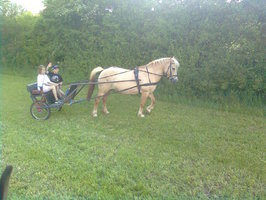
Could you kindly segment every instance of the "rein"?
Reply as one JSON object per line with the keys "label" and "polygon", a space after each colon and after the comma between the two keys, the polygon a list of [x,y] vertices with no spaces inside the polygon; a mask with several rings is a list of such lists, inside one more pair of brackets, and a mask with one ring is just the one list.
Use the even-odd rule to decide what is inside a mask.
{"label": "rein", "polygon": [[138,71],[143,72],[144,72],[148,74],[149,75],[150,74],[160,76],[162,77],[167,75],[163,74],[159,74],[147,71],[141,70]]}
{"label": "rein", "polygon": [[130,71],[126,71],[114,74],[106,76],[99,78],[97,79],[101,79],[110,77],[122,74],[132,71],[133,70],[128,70]]}
{"label": "rein", "polygon": [[[87,99],[74,100],[70,99],[74,97],[71,97],[74,93],[75,94],[74,98],[77,94],[77,93],[79,93],[86,83],[82,83],[83,85],[80,89],[76,88],[69,94],[65,97],[63,101],[64,101],[65,104],[66,102],[70,101],[69,104],[70,105],[86,101],[89,101],[93,99],[95,99],[103,97],[109,95],[109,93],[102,95],[95,96],[90,98],[91,99],[89,100],[86,98]],[[113,91],[112,94],[119,93],[138,87],[139,86],[134,86],[121,90],[117,91]],[[148,83],[138,85],[141,86],[139,87],[144,86],[156,85],[160,82],[156,82],[152,83]],[[96,84],[97,84],[97,82],[93,83]],[[135,81],[134,79],[133,81]],[[78,90],[78,92],[76,91]],[[139,93],[140,95],[140,92]]]}
{"label": "rein", "polygon": [[[170,64],[168,67],[167,72],[163,74],[159,74],[148,71],[147,65],[145,66],[146,70],[140,70],[138,66],[132,70],[130,70],[114,74],[106,76],[97,79],[101,79],[110,77],[122,74],[129,72],[134,71],[135,77],[137,76],[138,77],[138,75],[136,75],[136,73],[141,72],[148,73],[149,82],[148,84],[154,85],[150,80],[150,78],[149,74],[154,75],[162,77],[164,76],[168,78],[167,75],[167,74],[170,69],[170,76],[168,77],[173,77],[172,72],[172,67],[171,69],[172,63],[171,61]],[[129,80],[113,81],[98,83],[100,82],[90,82],[87,80],[83,80],[85,81],[71,83],[65,84],[63,85],[78,85],[76,84],[83,85],[90,84],[94,85],[99,84],[111,83],[126,82],[136,81],[136,77],[135,80]],[[141,87],[143,85],[142,83]],[[147,87],[147,84],[145,84],[146,85]],[[176,76],[175,74],[174,76]]]}
{"label": "rein", "polygon": [[[164,76],[171,80],[172,79],[178,75],[173,75],[172,70],[172,64],[173,64],[170,59],[170,63],[167,69],[166,73],[160,74],[154,73],[149,71],[147,66],[146,64],[145,68],[147,70],[139,69],[138,65],[135,69],[121,72],[119,73],[114,74],[99,78],[97,79],[101,79],[110,77],[122,74],[133,71],[135,78],[134,80],[126,80],[112,81],[102,82],[94,81],[96,82],[84,81],[75,83],[71,83],[70,86],[76,85],[80,85],[81,87],[81,89],[79,91],[78,88],[76,88],[69,94],[65,97],[65,101],[64,102],[71,100],[71,101],[70,105],[74,103],[78,103],[89,99],[83,99],[76,101],[73,99],[77,94],[76,95],[77,90],[78,92],[79,93],[82,88],[86,85],[92,85],[103,84],[112,83],[129,82],[133,81],[136,82],[136,85],[122,90],[112,92],[113,94],[122,92],[136,88],[138,88],[138,92],[140,95],[141,91],[141,87],[145,86],[149,86],[156,85],[160,82],[151,82],[150,75],[154,75],[162,77]],[[142,72],[147,73],[149,81],[148,83],[140,84],[139,73],[140,72]],[[103,94],[105,95],[97,96],[93,97],[88,100],[97,98],[103,97],[110,94]],[[169,77],[168,75],[169,69],[170,71]],[[74,95],[74,97],[71,96]]]}
{"label": "rein", "polygon": [[[171,67],[173,63],[172,63],[170,59],[170,65],[168,67],[167,72],[163,74],[159,74],[151,72],[148,71],[147,65],[145,65],[146,71],[142,70],[139,69],[139,67],[137,67],[132,70],[128,69],[130,70],[126,71],[110,75],[99,78],[97,79],[102,79],[118,75],[133,71],[135,71],[136,68],[138,68],[138,72],[139,71],[147,73],[148,75],[149,76],[149,74],[160,76],[162,77],[163,76],[167,77],[167,74],[170,69],[170,78],[172,75],[172,67]],[[149,81],[150,81],[150,77],[149,77]]]}

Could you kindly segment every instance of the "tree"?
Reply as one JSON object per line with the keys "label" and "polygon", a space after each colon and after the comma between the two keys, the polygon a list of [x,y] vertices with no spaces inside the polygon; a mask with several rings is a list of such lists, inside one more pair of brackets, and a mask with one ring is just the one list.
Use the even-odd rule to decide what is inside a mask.
{"label": "tree", "polygon": [[[232,1],[228,3],[224,0],[171,0],[167,1],[151,0],[130,0],[126,1],[118,0],[92,0],[88,1],[80,0],[44,0],[46,8],[37,18],[18,12],[14,15],[5,15],[2,34],[4,50],[2,56],[6,64],[17,68],[23,66],[30,69],[41,63],[45,64],[50,61],[59,62],[64,66],[64,76],[70,76],[79,79],[85,79],[92,68],[99,65],[104,66],[111,66],[115,65],[130,68],[147,63],[157,58],[169,56],[176,56],[180,62],[179,81],[178,85],[172,88],[171,92],[206,98],[218,101],[232,94],[238,96],[240,100],[247,96],[265,99],[266,88],[265,55],[266,38],[265,34],[266,26],[266,6],[264,0],[256,0]],[[164,89],[160,92],[171,93]],[[78,70],[73,73],[73,67]]]}

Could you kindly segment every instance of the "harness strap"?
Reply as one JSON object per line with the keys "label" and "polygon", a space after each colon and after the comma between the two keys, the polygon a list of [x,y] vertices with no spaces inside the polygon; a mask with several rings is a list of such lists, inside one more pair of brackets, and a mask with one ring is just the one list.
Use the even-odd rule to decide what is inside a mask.
{"label": "harness strap", "polygon": [[[87,99],[73,100],[72,98],[72,101],[68,104],[70,105],[86,101],[89,101],[93,99],[100,98],[98,97],[103,97],[109,94],[103,94],[105,95],[97,96],[93,97],[89,100]],[[138,86],[134,86],[121,90],[114,92],[112,92],[113,94],[118,93],[124,92],[125,91],[130,90],[137,87]],[[152,83],[147,83],[139,85],[140,87],[143,86],[147,86],[156,85],[160,82],[156,82]],[[70,94],[67,96],[73,95],[71,94],[77,90],[77,89],[76,87],[75,91],[74,91]],[[67,99],[64,99],[64,103],[68,101],[66,100],[70,100],[69,99],[65,100]]]}
{"label": "harness strap", "polygon": [[159,74],[151,72],[148,71],[148,73],[146,69],[146,71],[144,70],[139,70],[139,71],[150,74],[162,77],[166,75],[162,74]]}
{"label": "harness strap", "polygon": [[148,75],[149,83],[151,83],[150,76],[147,66],[146,64],[145,68],[146,66],[146,70]]}
{"label": "harness strap", "polygon": [[125,71],[118,73],[113,74],[106,76],[98,78],[98,79],[102,79],[114,76],[126,73],[131,71],[132,70],[129,70]]}
{"label": "harness strap", "polygon": [[147,86],[156,85],[160,82],[155,82],[153,83],[148,83],[142,84],[139,86]]}
{"label": "harness strap", "polygon": [[138,90],[139,95],[140,94],[140,90],[141,88],[139,82],[139,70],[138,65],[134,70],[134,74],[137,86]]}
{"label": "harness strap", "polygon": [[[125,91],[130,90],[137,87],[138,86],[134,86],[121,90],[114,92],[112,93],[120,93]],[[146,86],[156,85],[160,82],[153,82],[155,83],[151,83],[139,84],[139,87]],[[104,95],[95,97],[94,98],[105,96]]]}

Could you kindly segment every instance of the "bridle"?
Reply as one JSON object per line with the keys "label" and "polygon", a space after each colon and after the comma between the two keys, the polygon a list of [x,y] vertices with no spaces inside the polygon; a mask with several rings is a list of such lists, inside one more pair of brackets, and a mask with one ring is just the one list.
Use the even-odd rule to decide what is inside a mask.
{"label": "bridle", "polygon": [[[170,63],[167,69],[167,71],[162,74],[159,74],[151,72],[148,71],[147,64],[145,67],[146,69],[144,70],[138,69],[138,71],[147,73],[149,76],[149,74],[163,77],[163,76],[169,79],[170,80],[177,78],[177,75],[173,75],[172,69],[172,65],[176,63],[174,62],[172,62],[172,58],[170,58]],[[168,73],[170,70],[170,74],[168,77]]]}
{"label": "bridle", "polygon": [[[165,76],[171,81],[173,81],[177,79],[177,75],[173,75],[172,69],[173,71],[172,66],[172,65],[176,63],[172,62],[172,58],[170,58],[170,63],[167,69],[166,73],[162,74]],[[169,75],[168,77],[168,72],[170,72]]]}

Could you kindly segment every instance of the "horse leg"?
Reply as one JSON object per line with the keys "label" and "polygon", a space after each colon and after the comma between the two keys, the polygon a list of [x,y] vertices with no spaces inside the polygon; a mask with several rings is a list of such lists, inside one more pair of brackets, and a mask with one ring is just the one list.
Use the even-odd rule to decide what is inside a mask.
{"label": "horse leg", "polygon": [[[100,101],[101,97],[97,97],[95,100],[94,107],[92,114],[93,117],[97,117],[97,113],[98,105]],[[98,94],[98,96],[99,96],[99,95]]]}
{"label": "horse leg", "polygon": [[151,104],[146,108],[148,109],[146,109],[148,113],[152,113],[151,112],[154,107],[155,103],[155,98],[152,92],[150,95],[149,93],[150,100],[151,98]]}
{"label": "horse leg", "polygon": [[142,93],[141,98],[140,107],[138,112],[138,116],[140,117],[144,117],[143,110],[144,107],[148,96],[149,96],[149,93],[145,92],[146,93]]}
{"label": "horse leg", "polygon": [[108,95],[107,93],[105,96],[104,94],[102,101],[103,99],[103,110],[102,110],[104,114],[109,114],[109,111],[107,110],[106,103]]}

